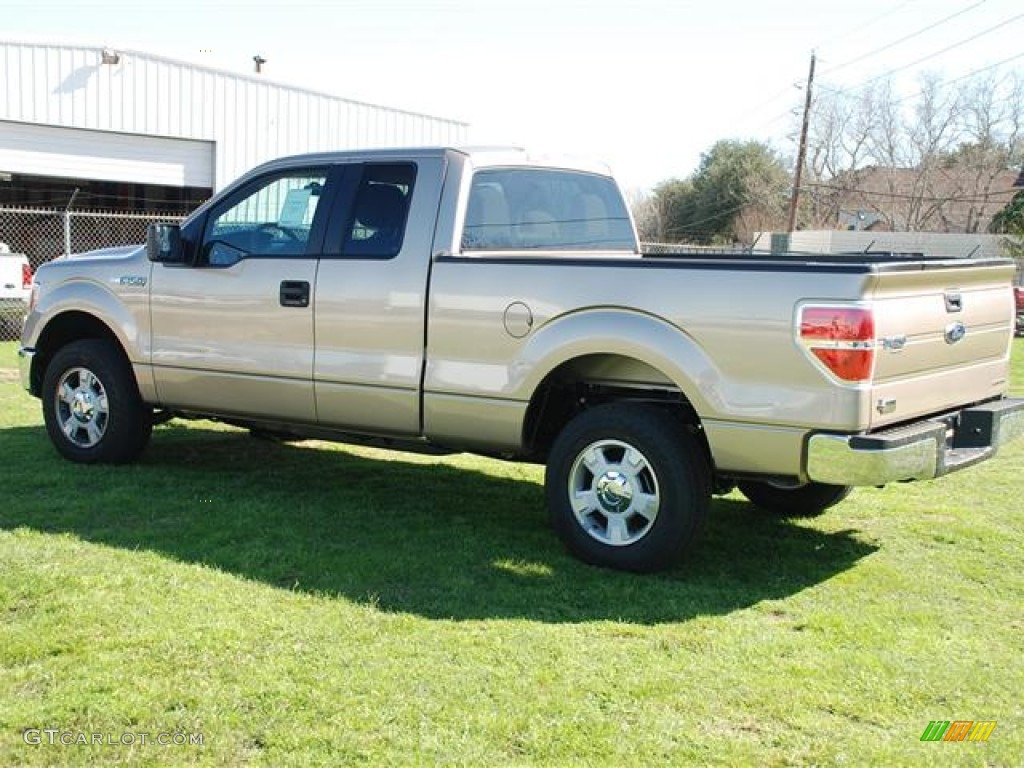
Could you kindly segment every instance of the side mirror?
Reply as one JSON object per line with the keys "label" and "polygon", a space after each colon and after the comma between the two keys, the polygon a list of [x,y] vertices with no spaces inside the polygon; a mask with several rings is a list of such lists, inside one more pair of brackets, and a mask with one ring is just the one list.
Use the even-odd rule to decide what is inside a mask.
{"label": "side mirror", "polygon": [[185,262],[185,250],[182,242],[180,226],[176,224],[160,223],[154,223],[149,225],[147,230],[146,247],[147,258],[153,262],[180,264]]}

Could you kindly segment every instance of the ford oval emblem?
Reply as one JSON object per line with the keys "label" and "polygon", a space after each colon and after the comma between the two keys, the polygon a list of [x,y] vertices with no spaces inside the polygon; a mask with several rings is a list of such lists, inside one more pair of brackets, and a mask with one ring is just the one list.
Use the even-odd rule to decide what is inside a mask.
{"label": "ford oval emblem", "polygon": [[945,330],[945,339],[946,343],[952,345],[961,341],[967,335],[967,327],[961,322],[956,322],[947,326]]}

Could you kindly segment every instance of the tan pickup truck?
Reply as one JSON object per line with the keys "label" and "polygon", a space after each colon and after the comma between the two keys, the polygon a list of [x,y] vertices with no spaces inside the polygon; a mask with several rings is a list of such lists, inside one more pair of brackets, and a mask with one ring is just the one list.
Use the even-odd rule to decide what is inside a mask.
{"label": "tan pickup truck", "polygon": [[782,515],[814,515],[845,497],[852,486],[929,479],[992,457],[999,445],[1024,432],[1024,401],[1006,398],[1014,310],[1011,262],[878,256],[646,256],[640,252],[627,207],[606,168],[507,150],[416,149],[320,154],[276,160],[250,172],[199,209],[181,226],[151,226],[146,246],[59,259],[38,269],[21,348],[23,385],[42,400],[47,430],[61,455],[78,462],[128,462],[143,450],[155,422],[177,415],[199,415],[266,432],[413,449],[467,451],[546,464],[546,498],[555,528],[572,553],[593,564],[642,571],[667,567],[699,536],[713,494],[738,486],[753,503]]}

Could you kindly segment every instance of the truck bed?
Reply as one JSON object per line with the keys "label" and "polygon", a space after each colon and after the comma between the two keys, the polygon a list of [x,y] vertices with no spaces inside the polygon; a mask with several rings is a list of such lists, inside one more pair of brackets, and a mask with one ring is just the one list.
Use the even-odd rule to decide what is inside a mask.
{"label": "truck bed", "polygon": [[724,265],[740,269],[748,268],[777,270],[832,269],[851,273],[904,271],[969,268],[979,266],[1012,264],[1012,260],[996,258],[976,259],[931,256],[919,253],[881,252],[863,252],[830,254],[798,252],[776,253],[768,254],[744,251],[722,250],[723,251],[663,253],[641,253],[645,260],[698,266],[704,264],[720,268]]}

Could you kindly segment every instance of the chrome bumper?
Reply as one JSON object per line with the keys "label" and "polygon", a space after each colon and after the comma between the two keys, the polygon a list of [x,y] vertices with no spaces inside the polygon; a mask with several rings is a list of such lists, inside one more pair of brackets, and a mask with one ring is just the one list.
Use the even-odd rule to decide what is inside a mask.
{"label": "chrome bumper", "polygon": [[22,347],[18,350],[19,362],[19,366],[21,383],[24,389],[31,391],[31,373],[32,363],[36,350]]}
{"label": "chrome bumper", "polygon": [[1024,434],[1024,399],[1008,398],[965,409],[956,413],[877,433],[860,435],[815,434],[809,438],[807,452],[807,475],[811,481],[838,485],[875,486],[898,481],[931,479],[978,463],[992,457],[1000,446]]}

